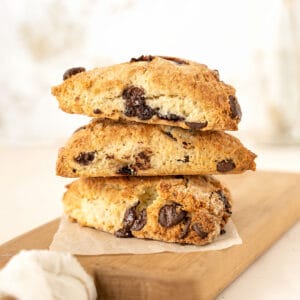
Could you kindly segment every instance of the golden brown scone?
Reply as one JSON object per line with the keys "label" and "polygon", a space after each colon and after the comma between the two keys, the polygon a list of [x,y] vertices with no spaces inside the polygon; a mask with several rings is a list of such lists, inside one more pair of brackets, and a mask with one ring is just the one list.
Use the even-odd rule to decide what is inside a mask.
{"label": "golden brown scone", "polygon": [[88,125],[83,127],[76,131],[67,143],[64,148],[60,149],[57,162],[57,175],[68,177],[94,177],[127,175],[146,176],[179,175],[195,175],[229,173],[240,173],[246,170],[255,170],[255,154],[245,148],[238,139],[223,132],[186,130],[176,127],[157,125],[148,125],[140,123],[116,122],[109,120],[99,120],[95,119]]}
{"label": "golden brown scone", "polygon": [[177,177],[144,177],[138,178],[134,177],[112,178],[87,178],[77,180],[67,186],[68,189],[63,198],[64,209],[71,219],[76,220],[80,225],[92,227],[108,232],[113,233],[118,237],[135,237],[190,244],[202,245],[212,242],[219,234],[224,232],[223,228],[231,214],[232,201],[229,191],[221,185],[219,181],[210,176],[179,176]]}
{"label": "golden brown scone", "polygon": [[86,72],[84,68],[74,68],[67,71],[64,75],[65,82],[52,88],[52,93],[58,100],[61,109],[69,113],[84,114],[91,117],[106,118],[117,120],[127,120],[152,124],[159,124],[179,127],[187,129],[218,130],[237,130],[241,115],[241,110],[235,95],[235,89],[219,80],[218,71],[210,69],[205,65],[183,59],[169,57],[151,56],[142,56],[137,59],[133,59],[129,62],[102,68],[97,68]]}

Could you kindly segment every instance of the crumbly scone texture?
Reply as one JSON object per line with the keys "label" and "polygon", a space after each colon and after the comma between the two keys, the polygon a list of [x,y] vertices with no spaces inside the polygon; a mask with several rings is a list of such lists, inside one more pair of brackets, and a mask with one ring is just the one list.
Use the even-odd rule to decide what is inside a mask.
{"label": "crumbly scone texture", "polygon": [[239,173],[249,170],[255,170],[255,154],[245,148],[237,138],[223,132],[187,130],[176,127],[125,122],[114,122],[110,120],[103,120],[95,119],[89,124],[78,129],[59,152],[56,169],[58,175],[66,177],[108,177],[125,175],[144,176],[221,174],[228,173]]}
{"label": "crumbly scone texture", "polygon": [[140,122],[151,124],[159,124],[179,127],[187,129],[191,128],[205,130],[237,130],[241,115],[240,107],[235,95],[235,88],[221,81],[217,70],[211,70],[205,65],[183,59],[155,56],[143,56],[138,59],[134,59],[130,62],[95,69],[85,72],[83,68],[73,68],[63,83],[52,88],[52,93],[57,99],[62,110],[69,113],[82,114],[93,117]]}
{"label": "crumbly scone texture", "polygon": [[144,238],[172,242],[202,245],[212,242],[221,232],[231,214],[232,200],[229,191],[217,180],[211,176],[182,176],[178,177],[143,177],[139,178],[133,177],[109,178],[81,178],[69,184],[63,198],[64,211],[72,220],[77,221],[80,225],[91,227],[114,234],[118,237],[131,237]]}

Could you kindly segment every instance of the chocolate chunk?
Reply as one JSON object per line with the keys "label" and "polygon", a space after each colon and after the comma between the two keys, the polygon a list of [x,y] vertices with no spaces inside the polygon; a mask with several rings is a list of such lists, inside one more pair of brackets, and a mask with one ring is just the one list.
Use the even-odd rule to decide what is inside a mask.
{"label": "chocolate chunk", "polygon": [[203,239],[207,237],[208,235],[208,233],[202,230],[202,228],[200,224],[198,223],[194,223],[193,225],[192,223],[192,228],[198,235],[201,239]]}
{"label": "chocolate chunk", "polygon": [[150,106],[146,105],[145,100],[144,94],[145,94],[143,89],[138,87],[130,86],[123,91],[122,97],[126,100],[125,103],[125,109],[124,114],[129,117],[135,117],[135,116],[142,120],[146,120],[151,119],[155,112]]}
{"label": "chocolate chunk", "polygon": [[184,65],[182,64],[188,65],[189,63],[181,59],[175,57],[161,56],[160,57],[167,60],[172,61],[180,65]]}
{"label": "chocolate chunk", "polygon": [[131,231],[126,229],[127,228],[122,228],[118,230],[113,234],[117,237],[122,238],[128,238],[132,237],[132,235]]}
{"label": "chocolate chunk", "polygon": [[123,220],[123,226],[126,230],[130,230],[130,229],[134,223],[135,220],[137,216],[136,215],[136,206],[134,206],[127,209],[126,209]]}
{"label": "chocolate chunk", "polygon": [[185,122],[185,123],[189,128],[194,129],[199,129],[197,130],[207,127],[208,123],[207,121],[203,122]]}
{"label": "chocolate chunk", "polygon": [[176,161],[180,161],[185,163],[189,162],[189,155],[185,155],[184,158],[185,159],[179,159]]}
{"label": "chocolate chunk", "polygon": [[75,161],[81,165],[89,165],[94,160],[95,156],[95,151],[91,152],[81,152],[78,156],[74,158]]}
{"label": "chocolate chunk", "polygon": [[162,131],[163,133],[175,141],[177,141],[177,139],[173,136],[171,132],[166,131]]}
{"label": "chocolate chunk", "polygon": [[145,100],[144,96],[145,94],[143,89],[138,87],[133,86],[129,86],[123,91],[122,98],[126,100],[126,105],[129,106],[138,106],[143,105],[145,104]]}
{"label": "chocolate chunk", "polygon": [[76,169],[72,169],[72,172],[75,173],[78,171]]}
{"label": "chocolate chunk", "polygon": [[144,120],[148,120],[152,118],[155,113],[155,112],[150,106],[146,105],[141,105],[136,108],[136,115],[139,119]]}
{"label": "chocolate chunk", "polygon": [[222,229],[221,228],[220,234],[222,235],[226,233],[226,230]]}
{"label": "chocolate chunk", "polygon": [[103,112],[98,108],[97,108],[93,110],[93,113],[96,114],[100,114]]}
{"label": "chocolate chunk", "polygon": [[145,61],[148,62],[152,61],[155,57],[156,56],[146,55],[148,56],[141,55],[140,57],[136,58],[131,58],[130,63],[133,62]]}
{"label": "chocolate chunk", "polygon": [[125,106],[125,109],[124,114],[129,117],[135,117],[137,115],[136,108],[136,107]]}
{"label": "chocolate chunk", "polygon": [[239,120],[241,119],[242,115],[241,109],[236,97],[231,95],[229,97],[230,111],[231,109],[230,117],[233,119],[237,118]]}
{"label": "chocolate chunk", "polygon": [[181,233],[180,234],[178,238],[181,239],[185,238],[187,235],[189,231],[189,229],[191,222],[191,218],[189,217],[185,217],[183,221],[184,225],[184,226]]}
{"label": "chocolate chunk", "polygon": [[71,68],[66,71],[63,75],[63,80],[65,80],[69,78],[78,73],[85,72],[85,68],[81,67],[73,67],[75,68]]}
{"label": "chocolate chunk", "polygon": [[232,159],[227,159],[223,160],[217,163],[217,171],[220,172],[227,172],[232,170],[236,167],[235,164]]}
{"label": "chocolate chunk", "polygon": [[165,205],[160,209],[158,219],[159,224],[164,227],[170,227],[176,225],[182,221],[185,217],[187,213],[187,212],[182,210],[179,208],[179,204],[175,203],[169,205]]}
{"label": "chocolate chunk", "polygon": [[228,200],[226,196],[225,195],[222,190],[219,190],[215,192],[219,195],[219,199],[223,202],[224,206],[227,211],[230,211],[231,207],[231,205]]}
{"label": "chocolate chunk", "polygon": [[[116,232],[120,235],[127,235],[131,230],[138,231],[142,229],[146,224],[147,220],[147,214],[146,209],[142,209],[138,214],[136,210],[136,209],[139,203],[139,201],[137,204],[132,207],[128,208],[125,212],[123,220],[123,228]],[[120,236],[123,237],[128,237],[126,236]]]}
{"label": "chocolate chunk", "polygon": [[131,230],[135,231],[139,231],[140,230],[146,225],[147,221],[147,212],[145,208],[140,211],[131,228]]}
{"label": "chocolate chunk", "polygon": [[117,174],[124,175],[135,175],[136,172],[128,166],[124,166],[118,170],[117,173]]}
{"label": "chocolate chunk", "polygon": [[145,170],[151,168],[150,159],[149,155],[153,152],[149,151],[143,151],[139,153],[135,156],[135,158],[136,162],[134,166],[139,169],[141,170]]}
{"label": "chocolate chunk", "polygon": [[177,121],[181,121],[185,119],[186,118],[170,113],[172,114],[163,115],[159,113],[157,113],[157,117],[164,120],[175,121],[175,122]]}

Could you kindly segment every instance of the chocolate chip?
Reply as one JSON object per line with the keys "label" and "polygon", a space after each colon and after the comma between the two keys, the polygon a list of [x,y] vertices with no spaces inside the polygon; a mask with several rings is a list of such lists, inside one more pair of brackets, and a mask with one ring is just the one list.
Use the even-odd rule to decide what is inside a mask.
{"label": "chocolate chip", "polygon": [[239,120],[241,119],[242,115],[241,109],[236,97],[231,95],[229,97],[230,111],[231,109],[230,117],[233,119],[237,118]]}
{"label": "chocolate chip", "polygon": [[78,156],[74,158],[75,161],[81,165],[89,165],[94,160],[95,156],[95,151],[91,152],[81,152]]}
{"label": "chocolate chip", "polygon": [[117,173],[117,174],[124,175],[135,175],[136,172],[128,166],[124,166],[118,170]]}
{"label": "chocolate chip", "polygon": [[163,56],[159,56],[162,58],[167,60],[172,61],[180,65],[184,65],[182,64],[188,65],[189,63],[179,58],[173,57]]}
{"label": "chocolate chip", "polygon": [[148,62],[152,61],[155,57],[156,56],[146,55],[148,56],[141,55],[140,57],[136,58],[131,58],[130,63],[135,62],[144,61]]}
{"label": "chocolate chip", "polygon": [[76,169],[72,169],[72,172],[75,173],[78,171]]}
{"label": "chocolate chip", "polygon": [[194,129],[199,129],[197,130],[207,127],[208,123],[207,121],[203,122],[185,122],[185,123],[189,128]]}
{"label": "chocolate chip", "polygon": [[137,117],[142,120],[146,120],[151,119],[155,112],[150,106],[146,105],[145,100],[144,94],[145,94],[143,89],[138,87],[130,86],[124,90],[122,96],[124,100],[125,98],[125,109],[124,114],[129,117]]}
{"label": "chocolate chip", "polygon": [[194,223],[193,225],[192,223],[192,228],[198,235],[201,239],[205,239],[208,235],[208,233],[202,230],[202,228],[200,224],[198,223]]}
{"label": "chocolate chip", "polygon": [[219,190],[215,192],[219,195],[219,198],[223,203],[226,210],[229,211],[231,209],[231,205],[228,200],[226,196],[225,195],[222,190]]}
{"label": "chocolate chip", "polygon": [[122,98],[125,99],[125,107],[124,114],[128,117],[137,117],[142,120],[147,120],[151,119],[156,114],[159,118],[167,120],[174,121],[184,120],[184,118],[174,114],[162,115],[157,112],[157,109],[154,109],[147,105],[145,99],[145,93],[143,89],[138,87],[133,86],[129,86],[124,90],[122,94]]}
{"label": "chocolate chip", "polygon": [[164,120],[175,121],[175,122],[177,121],[181,121],[185,119],[186,118],[170,113],[172,114],[163,115],[159,113],[157,113],[157,117]]}
{"label": "chocolate chip", "polygon": [[189,155],[185,155],[184,158],[185,159],[177,159],[178,163],[180,161],[185,163],[189,162]]}
{"label": "chocolate chip", "polygon": [[122,94],[122,98],[126,100],[126,105],[131,106],[138,106],[143,105],[145,104],[144,91],[142,88],[140,88],[133,86],[129,86],[124,90]]}
{"label": "chocolate chip", "polygon": [[93,110],[93,113],[96,114],[100,114],[103,112],[98,108],[97,108]]}
{"label": "chocolate chip", "polygon": [[221,228],[220,234],[222,235],[226,233],[226,230],[222,229]]}
{"label": "chocolate chip", "polygon": [[141,170],[145,170],[151,168],[150,159],[149,155],[153,152],[149,151],[143,151],[139,153],[135,156],[135,158],[136,162],[134,166],[139,169]]}
{"label": "chocolate chip", "polygon": [[152,118],[155,113],[155,111],[149,106],[145,105],[141,105],[136,108],[136,115],[139,119],[144,120],[148,120]]}
{"label": "chocolate chip", "polygon": [[78,73],[85,72],[85,68],[81,67],[73,67],[75,68],[71,68],[66,71],[63,75],[63,80],[65,80],[69,78]]}
{"label": "chocolate chip", "polygon": [[136,107],[125,106],[125,109],[124,114],[129,117],[135,117],[137,115],[136,108]]}
{"label": "chocolate chip", "polygon": [[171,132],[166,131],[162,131],[163,133],[175,141],[177,141],[177,140],[171,133]]}
{"label": "chocolate chip", "polygon": [[118,230],[113,234],[117,237],[122,238],[128,238],[133,237],[131,231],[126,229],[127,228],[122,228]]}
{"label": "chocolate chip", "polygon": [[139,203],[139,201],[137,204],[127,209],[126,210],[123,219],[123,227],[114,233],[118,237],[132,237],[132,235],[131,230],[138,231],[140,230],[146,225],[147,221],[147,214],[146,209],[141,210],[138,214],[136,211],[136,209]]}
{"label": "chocolate chip", "polygon": [[123,227],[128,230],[130,230],[130,229],[134,223],[135,220],[137,216],[136,215],[136,206],[134,206],[127,209],[126,210],[123,219]]}
{"label": "chocolate chip", "polygon": [[185,217],[183,221],[184,225],[184,226],[181,233],[180,234],[178,238],[181,239],[185,238],[187,235],[189,231],[189,229],[191,222],[191,218],[189,217]]}
{"label": "chocolate chip", "polygon": [[131,230],[135,231],[139,231],[140,230],[146,225],[147,221],[147,212],[145,208],[140,211],[131,228]]}
{"label": "chocolate chip", "polygon": [[227,172],[232,170],[236,167],[235,164],[232,159],[227,159],[223,160],[217,163],[217,171],[220,172]]}
{"label": "chocolate chip", "polygon": [[179,204],[175,203],[169,205],[165,205],[160,209],[158,219],[159,224],[164,227],[170,227],[176,225],[182,221],[185,217],[187,213],[187,212],[182,210],[179,208]]}

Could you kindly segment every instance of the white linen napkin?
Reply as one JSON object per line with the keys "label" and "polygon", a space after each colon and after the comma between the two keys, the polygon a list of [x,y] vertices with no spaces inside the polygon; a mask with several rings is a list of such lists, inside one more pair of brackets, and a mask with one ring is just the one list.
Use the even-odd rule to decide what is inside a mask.
{"label": "white linen napkin", "polygon": [[53,300],[53,299],[60,300],[64,299],[81,300],[94,300],[98,297],[93,280],[85,271],[76,259],[70,254],[63,253],[46,250],[32,250],[30,251],[22,251],[11,259],[8,263],[0,272],[0,299],[7,299],[7,295],[22,300],[30,300],[34,299]]}

